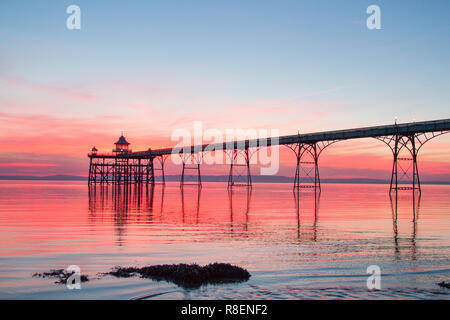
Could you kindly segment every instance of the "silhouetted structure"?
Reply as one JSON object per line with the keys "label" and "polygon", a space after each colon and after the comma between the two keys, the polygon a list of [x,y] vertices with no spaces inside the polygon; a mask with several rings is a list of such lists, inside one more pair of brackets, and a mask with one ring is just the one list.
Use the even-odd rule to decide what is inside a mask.
{"label": "silhouetted structure", "polygon": [[[180,186],[193,183],[201,187],[201,180],[200,167],[204,153],[222,151],[226,152],[230,160],[230,167],[228,183],[228,189],[239,185],[251,188],[250,157],[261,148],[277,145],[284,145],[292,149],[296,155],[296,171],[294,181],[294,189],[307,188],[321,189],[319,170],[319,157],[323,150],[330,145],[339,141],[352,139],[372,137],[378,139],[389,146],[393,154],[393,164],[390,187],[390,191],[395,190],[421,190],[417,159],[418,153],[421,147],[432,138],[450,132],[450,119],[439,120],[380,126],[275,137],[264,139],[252,139],[211,144],[197,145],[185,147],[170,148],[133,152],[129,148],[129,144],[123,135],[118,140],[112,154],[98,154],[97,149],[93,148],[90,154],[89,183],[140,183],[155,184],[155,170],[161,170],[161,182],[165,183],[164,172],[164,163],[169,155],[177,155],[181,157],[183,165]],[[188,170],[195,172],[196,181],[188,182],[185,178]],[[409,186],[405,184],[403,178],[408,177],[408,168],[412,168],[412,179]],[[160,165],[157,169],[154,165],[155,159]],[[411,164],[405,169],[405,163]],[[237,174],[240,168],[241,172]]]}

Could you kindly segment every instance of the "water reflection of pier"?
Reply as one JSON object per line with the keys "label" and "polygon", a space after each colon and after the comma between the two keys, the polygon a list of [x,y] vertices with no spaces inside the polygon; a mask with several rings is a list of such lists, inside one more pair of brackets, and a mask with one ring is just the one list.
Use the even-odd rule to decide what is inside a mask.
{"label": "water reflection of pier", "polygon": [[[398,192],[394,192],[390,197],[392,215],[394,239],[395,251],[395,260],[401,260],[401,249],[405,248],[408,249],[412,260],[416,260],[416,245],[417,227],[419,216],[421,193],[413,192],[410,194],[399,194]],[[399,218],[401,219],[400,223],[409,222],[411,230],[409,236],[405,237],[399,236],[400,232],[399,233]],[[406,211],[399,212],[399,208]],[[402,218],[404,214],[406,218]],[[401,244],[405,242],[405,246]],[[400,212],[401,217],[398,216]]]}
{"label": "water reflection of pier", "polygon": [[[240,231],[244,231],[245,237],[248,237],[248,231],[249,215],[251,200],[252,192],[252,188],[230,188],[228,191],[229,206],[230,216],[230,231],[231,233],[235,232],[237,227],[242,226],[242,228],[238,229]],[[244,215],[244,219],[240,218]]]}
{"label": "water reflection of pier", "polygon": [[[270,192],[264,193],[257,192],[256,197],[253,197],[254,189],[243,188],[226,191],[218,188],[198,188],[194,186],[182,188],[173,188],[162,185],[129,184],[93,185],[89,190],[89,209],[92,222],[108,222],[113,224],[120,239],[126,230],[126,225],[147,224],[155,224],[164,226],[175,225],[181,226],[182,230],[202,230],[206,227],[224,231],[231,236],[259,238],[270,237],[276,233],[278,237],[295,239],[300,242],[319,241],[319,214],[321,198],[321,193],[294,191],[291,197],[294,201],[294,205],[289,209],[294,215],[285,212],[280,221],[276,215],[273,220],[265,212],[264,201],[271,201],[269,197],[274,196]],[[402,254],[408,252],[414,257],[416,253],[416,239],[420,205],[420,196],[417,192],[413,194],[393,193],[390,199],[392,213],[393,239],[395,253],[398,260]],[[286,218],[293,222],[286,225],[283,222]],[[170,200],[166,205],[164,200],[168,195]],[[282,226],[286,232],[276,231]],[[273,224],[274,220],[281,223]]]}
{"label": "water reflection of pier", "polygon": [[[108,212],[113,212],[124,218],[133,213],[136,218],[143,218],[136,214],[144,212],[152,214],[154,208],[155,186],[150,186],[131,184],[123,184],[121,185],[95,185],[89,188],[89,209],[91,216],[95,216],[99,213]],[[161,190],[160,213],[163,209],[164,197],[164,186],[161,186]]]}
{"label": "water reflection of pier", "polygon": [[[296,210],[297,218],[297,238],[299,241],[304,240],[308,240],[317,241],[317,232],[318,218],[320,199],[321,192],[317,192],[315,189],[312,193],[301,193],[298,189],[293,191]],[[314,215],[312,227],[310,232],[302,232],[302,217],[301,219],[302,213],[309,213],[312,211]],[[306,205],[304,210],[301,206],[302,204],[311,205],[312,202],[312,208],[308,209]]]}
{"label": "water reflection of pier", "polygon": [[[206,225],[225,228],[230,236],[237,237],[249,237],[251,232],[253,237],[263,237],[268,232],[274,231],[269,224],[263,223],[268,219],[254,220],[254,227],[250,230],[250,222],[252,203],[252,188],[235,188],[224,192],[217,189],[208,189],[207,199],[202,200],[202,189],[195,186],[180,188],[170,188],[163,185],[127,184],[113,184],[109,185],[92,185],[89,189],[89,203],[90,219],[94,222],[113,222],[120,238],[124,234],[126,224],[139,224],[182,225],[182,230],[189,229],[196,225]],[[289,225],[289,231],[283,236],[294,237],[303,241],[317,241],[318,213],[319,209],[320,193],[303,193],[296,190],[293,195],[295,202],[295,215],[296,227]],[[169,196],[171,200],[165,209],[165,196]],[[313,213],[313,225],[307,223]],[[258,211],[255,217],[259,217]]]}
{"label": "water reflection of pier", "polygon": [[[184,224],[186,221],[186,215],[191,216],[190,212],[193,212],[195,216],[195,224],[199,224],[200,204],[201,194],[202,188],[198,185],[193,185],[190,187],[186,187],[180,188],[181,196],[182,223]],[[185,197],[189,197],[189,203],[194,203],[194,208],[188,208],[185,201]]]}
{"label": "water reflection of pier", "polygon": [[[89,204],[90,220],[104,222],[113,220],[116,232],[118,245],[123,245],[123,239],[127,224],[131,222],[136,223],[151,223],[153,219],[154,209],[155,186],[149,186],[137,184],[115,184],[111,185],[94,185],[89,188]],[[158,211],[162,214],[164,199],[164,185],[161,189],[161,199]]]}

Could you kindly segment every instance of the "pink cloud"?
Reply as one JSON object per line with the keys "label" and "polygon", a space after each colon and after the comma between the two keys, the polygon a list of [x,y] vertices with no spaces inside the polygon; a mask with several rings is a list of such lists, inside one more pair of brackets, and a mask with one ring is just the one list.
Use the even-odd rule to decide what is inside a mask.
{"label": "pink cloud", "polygon": [[12,162],[8,163],[0,163],[0,167],[53,167],[58,165],[51,163],[25,163]]}
{"label": "pink cloud", "polygon": [[89,101],[94,100],[95,96],[87,92],[76,91],[68,88],[40,83],[37,83],[27,79],[19,77],[8,75],[1,75],[0,79],[8,85],[26,89],[30,89],[34,91],[54,95],[59,95],[78,100]]}

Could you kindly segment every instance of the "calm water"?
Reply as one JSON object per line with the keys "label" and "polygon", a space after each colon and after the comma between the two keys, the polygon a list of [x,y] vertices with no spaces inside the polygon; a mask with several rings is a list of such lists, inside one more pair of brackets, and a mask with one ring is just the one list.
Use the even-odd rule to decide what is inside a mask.
{"label": "calm water", "polygon": [[[386,185],[324,185],[320,197],[315,197],[313,192],[302,191],[298,198],[287,184],[255,184],[251,193],[244,189],[237,189],[230,194],[223,183],[205,183],[200,193],[195,187],[188,187],[181,192],[178,184],[170,183],[163,187],[122,190],[98,187],[89,192],[85,182],[18,182],[2,181],[0,185],[0,298],[52,299],[127,299],[153,294],[152,299],[309,299],[409,298],[448,299],[450,290],[437,287],[436,282],[450,281],[450,186],[424,186],[421,198],[406,191],[400,193],[398,199],[389,199]],[[207,264],[215,261],[232,263],[247,268],[253,276],[247,283],[205,286],[198,289],[184,289],[170,283],[137,278],[121,279],[97,276],[115,266],[175,263],[192,263]],[[82,284],[82,290],[69,290],[51,280],[32,277],[33,273],[64,267],[77,264],[92,280]],[[382,270],[381,291],[368,291],[366,268],[376,263]]]}

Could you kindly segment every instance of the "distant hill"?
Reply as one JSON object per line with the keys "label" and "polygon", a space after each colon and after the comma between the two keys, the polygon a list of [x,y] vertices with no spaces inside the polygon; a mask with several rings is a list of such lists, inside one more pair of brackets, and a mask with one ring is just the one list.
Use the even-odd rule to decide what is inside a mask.
{"label": "distant hill", "polygon": [[[17,180],[52,181],[86,181],[87,177],[71,175],[52,175],[48,176],[0,176],[0,180]],[[322,178],[320,183],[336,183],[359,184],[388,184],[389,180],[361,178]],[[262,176],[258,175],[256,176],[252,176],[252,182],[259,183],[293,183],[293,178],[284,176]],[[203,182],[228,182],[228,176],[220,175],[222,176],[201,176]],[[421,184],[433,184],[446,185],[450,184],[450,181],[422,181]],[[180,181],[180,175],[166,175],[166,181],[176,182]],[[158,176],[156,180],[160,180]]]}

